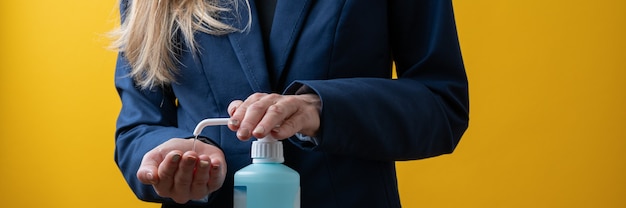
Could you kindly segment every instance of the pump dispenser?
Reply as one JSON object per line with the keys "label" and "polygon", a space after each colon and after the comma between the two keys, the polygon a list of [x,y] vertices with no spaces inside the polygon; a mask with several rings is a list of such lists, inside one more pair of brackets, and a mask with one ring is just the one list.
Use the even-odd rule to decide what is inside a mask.
{"label": "pump dispenser", "polygon": [[[241,169],[234,174],[234,208],[300,208],[300,176],[296,171],[284,165],[283,147],[282,142],[268,136],[252,142],[251,152],[252,164]],[[194,131],[194,136],[198,136],[204,127],[218,125],[227,125],[229,118],[219,118],[215,119],[205,119],[199,123]]]}
{"label": "pump dispenser", "polygon": [[229,120],[229,118],[211,118],[209,119],[205,119],[198,123],[195,128],[193,134],[195,136],[199,136],[199,135],[204,128],[208,126],[227,125]]}

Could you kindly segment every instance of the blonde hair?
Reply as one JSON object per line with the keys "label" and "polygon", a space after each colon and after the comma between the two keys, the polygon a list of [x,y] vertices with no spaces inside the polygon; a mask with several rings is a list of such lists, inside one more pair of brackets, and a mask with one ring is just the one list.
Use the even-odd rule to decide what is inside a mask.
{"label": "blonde hair", "polygon": [[[115,37],[112,47],[122,52],[132,68],[129,75],[134,79],[137,85],[143,89],[148,89],[157,86],[161,87],[175,82],[177,60],[177,56],[183,43],[194,53],[197,49],[193,34],[199,31],[213,35],[222,35],[238,31],[245,31],[251,24],[249,0],[244,0],[248,10],[248,23],[242,30],[221,21],[232,11],[227,7],[234,8],[235,17],[239,17],[237,13],[238,0],[129,0],[129,4],[125,14],[125,18],[120,27],[110,33]],[[219,2],[227,2],[221,6]]]}

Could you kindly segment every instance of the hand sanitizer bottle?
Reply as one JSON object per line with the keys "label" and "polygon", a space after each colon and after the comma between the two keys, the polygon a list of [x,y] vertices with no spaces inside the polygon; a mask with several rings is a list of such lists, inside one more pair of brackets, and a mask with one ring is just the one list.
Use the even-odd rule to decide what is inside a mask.
{"label": "hand sanitizer bottle", "polygon": [[234,208],[300,208],[300,177],[298,173],[292,169],[282,164],[284,162],[282,142],[269,137],[265,137],[253,142],[251,150],[252,163],[236,172],[234,176]]}
{"label": "hand sanitizer bottle", "polygon": [[[236,172],[234,176],[234,208],[300,208],[300,177],[298,173],[292,169],[282,164],[284,162],[282,142],[270,137],[266,137],[253,142],[251,152],[252,163]],[[209,118],[198,123],[193,133],[195,137],[199,136],[203,128],[208,126],[227,125],[229,118]],[[194,141],[194,151],[195,149],[195,139]]]}

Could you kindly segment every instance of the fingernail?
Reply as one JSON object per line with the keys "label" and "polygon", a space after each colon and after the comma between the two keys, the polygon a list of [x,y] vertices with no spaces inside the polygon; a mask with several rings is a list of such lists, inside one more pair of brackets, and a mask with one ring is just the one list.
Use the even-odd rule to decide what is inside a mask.
{"label": "fingernail", "polygon": [[201,160],[199,163],[199,167],[201,168],[205,168],[209,166],[211,164],[207,161]]}
{"label": "fingernail", "polygon": [[237,136],[241,138],[247,138],[249,137],[249,133],[248,129],[244,129],[246,128],[242,129],[239,129],[239,131],[237,131]]}
{"label": "fingernail", "polygon": [[193,165],[197,162],[197,158],[193,156],[189,156],[184,162],[185,162],[185,164],[189,165]]}
{"label": "fingernail", "polygon": [[180,154],[176,154],[172,157],[172,161],[175,162],[179,162],[181,158],[181,155]]}
{"label": "fingernail", "polygon": [[253,134],[264,134],[265,132],[265,130],[263,126],[258,126],[254,129]]}
{"label": "fingernail", "polygon": [[238,120],[233,119],[229,119],[228,123],[231,125],[236,126],[238,126],[239,122]]}

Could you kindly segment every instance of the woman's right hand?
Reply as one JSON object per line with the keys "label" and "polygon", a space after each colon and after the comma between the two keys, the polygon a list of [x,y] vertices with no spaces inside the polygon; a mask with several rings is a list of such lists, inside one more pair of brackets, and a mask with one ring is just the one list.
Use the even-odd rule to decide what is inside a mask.
{"label": "woman's right hand", "polygon": [[196,140],[196,151],[192,151],[193,139],[187,139],[173,138],[146,153],[137,172],[137,177],[142,183],[152,185],[156,192],[159,196],[172,198],[176,202],[182,204],[192,200],[202,199],[222,186],[226,173],[226,164],[223,152],[217,147]]}

